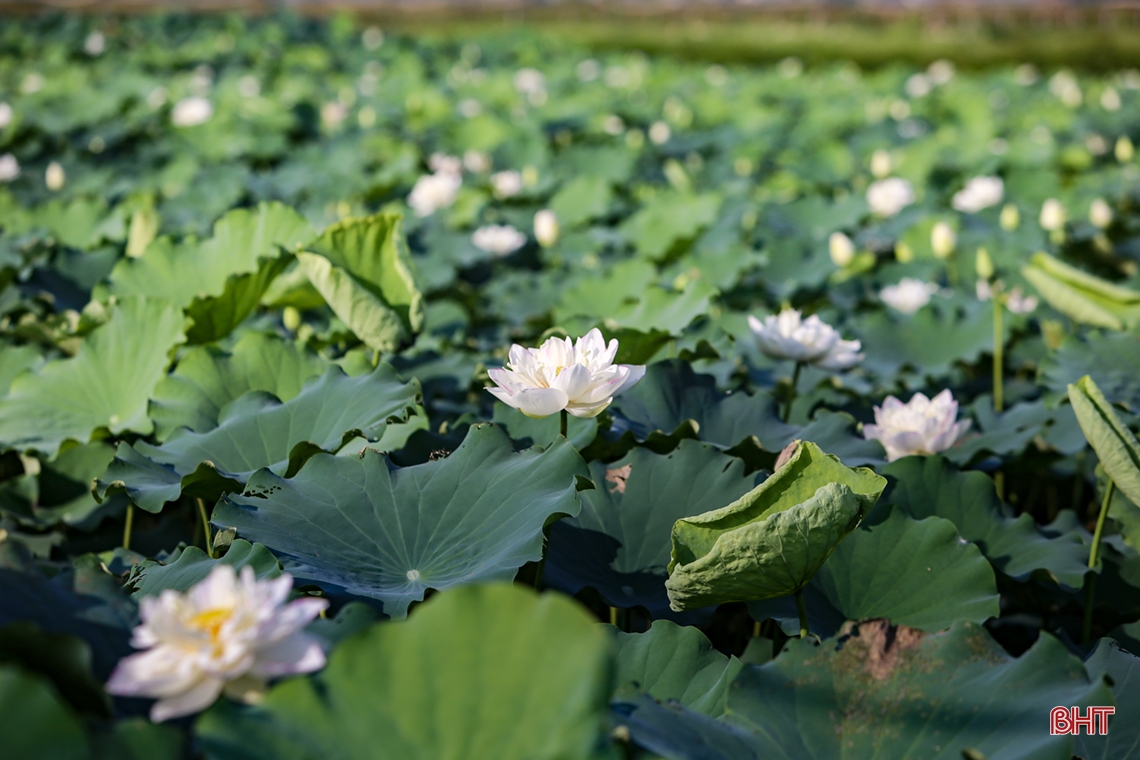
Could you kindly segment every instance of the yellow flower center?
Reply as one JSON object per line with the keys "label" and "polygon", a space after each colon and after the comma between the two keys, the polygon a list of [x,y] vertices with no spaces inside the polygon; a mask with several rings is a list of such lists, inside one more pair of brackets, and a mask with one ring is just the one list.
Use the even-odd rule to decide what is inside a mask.
{"label": "yellow flower center", "polygon": [[190,619],[190,625],[209,634],[212,641],[216,642],[219,636],[221,627],[231,616],[233,610],[225,608],[217,608],[200,612]]}

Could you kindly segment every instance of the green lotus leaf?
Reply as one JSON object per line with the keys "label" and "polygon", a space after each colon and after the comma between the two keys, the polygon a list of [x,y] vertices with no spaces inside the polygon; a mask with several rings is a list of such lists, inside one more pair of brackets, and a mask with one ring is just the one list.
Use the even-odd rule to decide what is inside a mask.
{"label": "green lotus leaf", "polygon": [[192,546],[186,547],[164,562],[147,560],[140,564],[138,573],[132,580],[133,592],[140,596],[155,596],[166,590],[184,592],[208,576],[215,566],[220,564],[232,567],[238,571],[247,566],[252,567],[257,578],[274,578],[281,574],[279,563],[269,550],[263,546],[238,539],[233,542],[223,557],[215,560],[197,547]]}
{"label": "green lotus leaf", "polygon": [[1069,398],[1080,425],[1105,470],[1116,486],[1134,504],[1140,504],[1140,443],[1129,429],[1123,423],[1091,377],[1086,376],[1068,387]]}
{"label": "green lotus leaf", "polygon": [[0,483],[0,510],[6,511],[20,522],[40,526],[62,523],[73,525],[86,526],[99,519],[102,514],[121,511],[125,504],[116,502],[102,506],[91,495],[91,482],[103,474],[114,457],[115,449],[107,443],[99,441],[91,443],[63,447],[54,459],[39,462],[39,473],[29,473]]}
{"label": "green lotus leaf", "polygon": [[745,475],[744,461],[721,452],[709,444],[684,439],[674,451],[661,456],[639,446],[614,463],[592,462],[589,474],[597,488],[582,492],[582,510],[577,517],[562,520],[551,527],[544,579],[549,586],[574,595],[586,586],[596,589],[608,605],[621,608],[644,606],[654,618],[673,617],[665,587],[670,556],[670,535],[675,521],[730,504],[756,486],[760,475]]}
{"label": "green lotus leaf", "polygon": [[1085,667],[1093,678],[1106,677],[1110,680],[1115,708],[1115,715],[1109,718],[1109,729],[1106,735],[1090,735],[1083,732],[1075,738],[1074,755],[1089,760],[1127,760],[1134,755],[1140,744],[1140,724],[1125,717],[1136,715],[1140,707],[1140,659],[1121,648],[1117,642],[1103,637],[1085,661]]}
{"label": "green lotus leaf", "polygon": [[766,481],[727,507],[677,521],[672,532],[672,551],[667,588],[672,609],[679,610],[731,601],[756,601],[790,595],[803,589],[839,544],[869,511],[887,484],[885,479],[864,468],[854,469],[843,466],[837,458],[824,454],[814,443],[802,443],[788,462]]}
{"label": "green lotus leaf", "polygon": [[286,402],[299,395],[307,378],[324,373],[330,364],[320,357],[276,336],[250,331],[242,335],[229,353],[214,347],[194,347],[184,354],[173,372],[156,385],[149,406],[149,413],[155,424],[155,434],[160,441],[165,440],[177,427],[186,427],[196,432],[205,432],[217,426],[221,409],[247,391],[265,391]]}
{"label": "green lotus leaf", "polygon": [[[951,521],[936,517],[915,520],[896,509],[883,516],[878,508],[860,527],[839,544],[804,591],[812,631],[819,635],[835,635],[845,621],[884,617],[899,625],[935,632],[960,621],[981,622],[1000,614],[994,571],[975,544],[964,541]],[[795,635],[800,627],[796,605],[790,598],[749,603],[749,611],[757,621],[775,617],[787,633]]]}
{"label": "green lotus leaf", "polygon": [[12,665],[0,665],[0,729],[6,732],[4,752],[8,758],[51,758],[55,760],[89,760],[90,752],[81,722],[64,704],[48,680]]}
{"label": "green lotus leaf", "polygon": [[25,371],[37,369],[43,362],[42,354],[34,346],[18,346],[2,345],[0,349],[0,394],[6,394],[14,378]]}
{"label": "green lotus leaf", "polygon": [[528,590],[503,584],[455,589],[428,601],[406,622],[380,623],[344,643],[332,653],[327,667],[314,677],[293,679],[272,689],[261,704],[250,709],[222,702],[200,719],[195,730],[208,756],[220,760],[312,760],[335,757],[344,760],[439,760],[443,758],[494,758],[498,760],[588,760],[603,733],[609,676],[610,641],[582,609],[558,595],[536,596]]}
{"label": "green lotus leaf", "polygon": [[122,259],[112,271],[106,293],[119,296],[136,294],[160,297],[188,311],[195,324],[187,331],[190,343],[210,342],[226,336],[254,310],[271,281],[287,267],[291,258],[282,254],[281,249],[295,250],[309,241],[314,233],[308,222],[295,211],[279,203],[263,203],[253,210],[237,209],[226,214],[216,222],[212,237],[199,243],[193,241],[178,243],[163,237],[150,245],[142,257]]}
{"label": "green lotus leaf", "polygon": [[216,427],[201,434],[181,427],[159,447],[141,441],[132,446],[122,442],[113,461],[95,490],[98,498],[123,490],[139,506],[154,513],[183,493],[212,501],[225,492],[236,491],[256,471],[264,467],[289,477],[309,458],[319,451],[337,451],[354,438],[380,439],[390,423],[406,422],[421,401],[418,381],[402,382],[392,367],[382,363],[372,373],[351,378],[334,365],[321,376],[308,379],[299,395],[285,402],[264,391],[249,391],[223,407]]}
{"label": "green lotus leaf", "polygon": [[477,582],[512,579],[521,565],[542,558],[543,528],[558,516],[578,514],[577,479],[589,475],[584,462],[565,438],[546,448],[514,452],[510,437],[493,425],[473,426],[458,449],[447,457],[405,468],[395,468],[384,455],[366,448],[359,457],[315,456],[290,480],[263,469],[251,478],[243,494],[227,496],[215,509],[212,522],[221,527],[233,527],[241,537],[268,546],[296,578],[382,601],[386,615],[403,618],[411,602],[422,600],[427,589],[441,590]]}
{"label": "green lotus leaf", "polygon": [[123,299],[113,310],[108,321],[87,335],[74,358],[49,361],[37,370],[25,372],[14,379],[7,395],[0,399],[0,443],[22,449],[37,449],[53,457],[67,439],[87,442],[100,427],[117,434],[127,431],[148,433],[154,428],[146,413],[146,400],[170,364],[170,354],[184,339],[184,317],[178,309],[165,301],[134,296]]}
{"label": "green lotus leaf", "polygon": [[764,666],[747,666],[730,687],[724,720],[750,735],[749,747],[757,756],[828,760],[839,757],[910,757],[934,760],[959,760],[965,756],[1002,760],[1069,760],[1073,752],[1072,736],[1050,736],[1046,725],[1049,712],[1056,705],[1108,705],[1112,694],[1099,678],[1091,679],[1082,664],[1054,637],[1044,632],[1026,654],[1016,659],[1005,652],[980,625],[960,622],[947,632],[924,636],[910,629],[890,629],[884,621],[872,621],[858,626],[839,649],[830,641],[821,646],[809,640],[790,640],[783,654]]}
{"label": "green lotus leaf", "polygon": [[618,633],[615,682],[620,688],[615,699],[626,700],[634,693],[643,692],[660,701],[675,701],[688,708],[712,717],[722,715],[729,686],[743,667],[741,660],[719,653],[699,629],[680,626],[665,620],[656,620],[646,633]]}
{"label": "green lotus leaf", "polygon": [[695,194],[688,192],[669,191],[660,193],[646,202],[645,206],[625,222],[620,229],[641,256],[657,260],[665,258],[680,244],[693,239],[703,229],[715,221],[724,199],[717,193]]}
{"label": "green lotus leaf", "polygon": [[1032,258],[1030,264],[1022,269],[1022,274],[1051,306],[1075,321],[1115,330],[1130,328],[1140,322],[1140,292],[1114,284],[1071,266],[1043,252],[1038,252]]}
{"label": "green lotus leaf", "polygon": [[1104,333],[1098,331],[1079,336],[1069,336],[1052,352],[1039,363],[1038,382],[1049,389],[1051,396],[1058,398],[1067,396],[1067,387],[1087,374],[1106,396],[1126,404],[1130,409],[1140,409],[1140,337],[1129,333]]}
{"label": "green lotus leaf", "polygon": [[608,211],[613,195],[610,182],[603,176],[580,175],[570,180],[554,195],[549,204],[551,209],[556,215],[561,226],[570,229],[602,216]]}
{"label": "green lotus leaf", "polygon": [[423,323],[423,302],[412,275],[400,228],[402,217],[397,214],[380,214],[366,218],[345,220],[330,227],[298,257],[299,267],[337,315],[364,343],[375,350],[390,351],[419,331]]}
{"label": "green lotus leaf", "polygon": [[1079,531],[1064,530],[1057,526],[1039,526],[1029,514],[1016,515],[998,498],[992,478],[981,472],[961,472],[940,456],[906,457],[890,464],[879,471],[892,482],[883,499],[918,520],[934,515],[951,521],[963,538],[976,544],[989,561],[1005,575],[1022,580],[1036,573],[1046,574],[1057,582],[1072,589],[1082,588],[1087,569],[1088,546]]}

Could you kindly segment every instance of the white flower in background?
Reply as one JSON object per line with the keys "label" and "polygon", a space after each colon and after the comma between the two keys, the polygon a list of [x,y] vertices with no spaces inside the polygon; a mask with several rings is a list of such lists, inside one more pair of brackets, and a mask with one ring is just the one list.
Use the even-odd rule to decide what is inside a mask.
{"label": "white flower in background", "polygon": [[829,247],[829,255],[833,263],[838,267],[842,268],[847,266],[854,260],[856,251],[854,244],[848,236],[840,232],[834,232],[829,237],[828,243]]}
{"label": "white flower in background", "polygon": [[1047,199],[1043,204],[1039,219],[1040,224],[1042,228],[1048,231],[1055,231],[1063,229],[1066,222],[1067,216],[1065,209],[1060,202],[1055,199]]}
{"label": "white flower in background", "polygon": [[949,224],[943,221],[939,221],[933,226],[931,234],[931,244],[934,255],[938,258],[945,259],[949,257],[953,252],[956,246],[957,242],[956,234]]}
{"label": "white flower in background", "polygon": [[596,416],[610,404],[613,398],[639,381],[645,373],[645,367],[638,365],[617,365],[613,363],[618,347],[618,340],[611,340],[607,346],[601,332],[596,328],[574,342],[569,339],[550,338],[538,348],[526,348],[516,344],[511,347],[507,367],[489,370],[488,374],[497,387],[487,388],[496,398],[532,417],[546,417],[564,409],[573,416],[587,418]]}
{"label": "white flower in background", "polygon": [[211,119],[214,110],[210,101],[203,97],[197,96],[191,96],[181,100],[173,107],[171,116],[173,124],[178,127],[191,127],[203,124]]}
{"label": "white flower in background", "polygon": [[934,454],[947,450],[969,428],[970,420],[956,422],[958,405],[948,388],[931,399],[917,392],[906,405],[893,396],[888,397],[881,407],[873,407],[876,424],[863,426],[865,440],[879,440],[886,450],[888,461],[894,461],[905,456]]}
{"label": "white flower in background", "polygon": [[535,215],[533,224],[534,234],[536,239],[542,247],[550,247],[556,243],[560,233],[560,226],[557,217],[553,211],[549,209],[545,209],[538,211]]}
{"label": "white flower in background", "polygon": [[955,74],[955,69],[954,65],[951,61],[944,59],[940,59],[931,63],[927,68],[926,75],[934,85],[939,86],[945,85],[951,81]]}
{"label": "white flower in background", "polygon": [[18,161],[14,155],[10,153],[6,153],[0,156],[0,182],[10,182],[17,178],[20,173],[20,169]]}
{"label": "white flower in background", "polygon": [[324,104],[321,109],[321,120],[326,129],[334,129],[344,122],[348,114],[347,107],[338,101],[331,101]]}
{"label": "white flower in background", "polygon": [[0,129],[4,129],[11,123],[14,113],[12,107],[6,102],[0,102]]}
{"label": "white flower in background", "polygon": [[457,157],[437,152],[432,154],[429,158],[429,168],[435,173],[439,173],[459,175],[462,171],[462,161]]}
{"label": "white flower in background", "polygon": [[656,121],[651,126],[648,133],[650,139],[654,144],[661,145],[667,142],[671,136],[671,131],[669,125],[662,121]]}
{"label": "white flower in background", "polygon": [[1091,223],[1100,229],[1104,229],[1111,225],[1114,216],[1111,208],[1107,202],[1100,198],[1093,200],[1090,206],[1089,217]]}
{"label": "white flower in background", "polygon": [[1108,87],[1103,92],[1100,99],[1101,106],[1106,110],[1113,112],[1117,111],[1121,108],[1122,102],[1119,94],[1116,89],[1112,87]]}
{"label": "white flower in background", "polygon": [[490,157],[486,153],[472,149],[468,149],[464,154],[462,161],[464,168],[473,173],[479,174],[488,172],[491,168],[492,164]]}
{"label": "white flower in background", "polygon": [[86,39],[84,43],[84,50],[86,54],[92,57],[98,56],[104,52],[106,44],[105,36],[100,31],[93,31]]}
{"label": "white flower in background", "polygon": [[515,228],[509,225],[487,225],[477,229],[472,236],[472,243],[481,250],[500,256],[505,256],[521,248],[526,242],[527,236]]}
{"label": "white flower in background", "polygon": [[910,315],[915,313],[929,303],[933,294],[937,293],[940,287],[936,284],[927,282],[914,278],[904,278],[896,284],[884,287],[880,292],[880,299],[890,307],[904,314]]}
{"label": "white flower in background", "polygon": [[545,77],[541,72],[533,68],[529,68],[518,69],[513,78],[513,82],[515,89],[521,94],[528,95],[545,90]]}
{"label": "white flower in background", "polygon": [[1128,136],[1125,135],[1118,138],[1114,147],[1114,154],[1117,160],[1121,163],[1127,163],[1132,161],[1135,153],[1133,144]]}
{"label": "white flower in background", "polygon": [[597,79],[601,72],[601,67],[597,60],[591,59],[585,59],[576,65],[575,72],[579,79],[584,82],[591,82]]}
{"label": "white flower in background", "polygon": [[993,295],[992,288],[988,280],[980,279],[976,283],[976,296],[979,301],[988,301]]}
{"label": "white flower in background", "polygon": [[155,597],[144,597],[140,603],[141,624],[134,629],[132,646],[147,650],[122,659],[107,682],[107,690],[115,695],[158,698],[149,715],[156,722],[199,712],[212,704],[223,691],[239,699],[263,688],[270,678],[318,670],[325,665],[325,656],[316,640],[302,631],[328,604],[324,599],[306,598],[286,603],[293,584],[289,574],[272,580],[257,580],[251,567],[243,567],[239,578],[232,567],[218,564],[206,578],[184,593],[168,590]]}
{"label": "white flower in background", "polygon": [[899,178],[888,178],[872,183],[867,190],[866,199],[873,213],[883,217],[892,217],[896,215],[904,208],[914,202],[915,198],[913,189],[909,181]]}
{"label": "white flower in background", "polygon": [[1076,79],[1070,71],[1060,70],[1051,79],[1049,85],[1050,92],[1069,108],[1075,108],[1081,105],[1084,97]]}
{"label": "white flower in background", "polygon": [[1036,309],[1038,305],[1038,299],[1034,296],[1026,296],[1019,287],[1014,287],[1007,296],[1006,305],[1011,312],[1017,314],[1025,314],[1030,313]]}
{"label": "white flower in background", "polygon": [[799,310],[785,309],[777,315],[768,316],[762,321],[754,316],[749,316],[748,322],[761,351],[771,358],[781,360],[792,360],[799,363],[810,364],[826,370],[841,370],[849,368],[858,363],[863,357],[859,352],[862,344],[858,341],[843,341],[836,330],[814,315],[802,320]]}
{"label": "white flower in background", "polygon": [[892,161],[889,151],[882,149],[878,149],[872,155],[870,169],[873,176],[880,179],[888,177],[892,170]]}
{"label": "white flower in background", "polygon": [[1031,64],[1021,64],[1014,70],[1014,79],[1017,84],[1023,86],[1031,86],[1039,79],[1039,73],[1035,66]]}
{"label": "white flower in background", "polygon": [[491,175],[490,180],[493,190],[495,196],[501,199],[509,198],[516,195],[522,191],[524,184],[522,175],[520,172],[512,170],[506,170],[495,173]]}
{"label": "white flower in background", "polygon": [[381,28],[374,26],[370,26],[363,31],[362,36],[362,43],[367,50],[376,50],[384,43],[384,34]]}
{"label": "white flower in background", "polygon": [[23,78],[20,89],[23,94],[32,94],[37,92],[42,89],[46,82],[45,77],[37,72],[30,72]]}
{"label": "white flower in background", "polygon": [[468,98],[461,100],[458,104],[457,109],[461,116],[470,119],[480,115],[483,111],[483,107],[480,101],[472,98]]}
{"label": "white flower in background", "polygon": [[963,189],[954,194],[951,204],[955,210],[965,213],[974,213],[995,205],[1002,201],[1004,194],[1004,184],[1002,178],[995,176],[978,176],[969,180]]}
{"label": "white flower in background", "polygon": [[438,171],[432,174],[421,176],[416,182],[407,198],[408,204],[419,218],[429,216],[439,209],[449,207],[454,203],[462,183],[462,178],[458,172]]}
{"label": "white flower in background", "polygon": [[621,117],[613,114],[605,116],[602,126],[605,133],[612,135],[619,135],[625,130],[625,124]]}
{"label": "white flower in background", "polygon": [[920,98],[925,96],[931,92],[933,85],[930,79],[922,73],[913,75],[907,79],[904,88],[908,96],[912,98]]}
{"label": "white flower in background", "polygon": [[62,165],[55,161],[50,162],[45,171],[45,183],[48,189],[54,192],[62,189],[66,181],[66,175]]}

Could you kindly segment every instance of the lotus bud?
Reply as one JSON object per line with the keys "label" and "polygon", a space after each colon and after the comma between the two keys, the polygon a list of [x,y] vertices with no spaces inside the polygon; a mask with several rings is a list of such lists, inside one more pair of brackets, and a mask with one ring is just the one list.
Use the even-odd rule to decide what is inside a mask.
{"label": "lotus bud", "polygon": [[1134,147],[1129,137],[1125,135],[1118,138],[1114,151],[1116,159],[1121,163],[1127,163],[1132,161],[1134,157]]}
{"label": "lotus bud", "polygon": [[1047,231],[1052,232],[1062,230],[1066,222],[1066,212],[1062,204],[1055,199],[1052,198],[1045,201],[1042,207],[1039,220],[1041,227]]}
{"label": "lotus bud", "polygon": [[66,179],[66,175],[62,166],[57,161],[51,161],[48,166],[45,173],[45,182],[48,189],[52,191],[58,191],[64,186]]}
{"label": "lotus bud", "polygon": [[979,278],[987,281],[993,278],[995,272],[993,262],[986,248],[981,247],[977,250],[976,257],[976,272]]}
{"label": "lotus bud", "polygon": [[1014,204],[1010,203],[1005,205],[1001,212],[999,221],[1002,228],[1007,231],[1014,231],[1020,226],[1020,214],[1018,209]]}
{"label": "lotus bud", "polygon": [[560,232],[560,226],[557,217],[553,211],[548,209],[544,209],[539,211],[535,214],[533,226],[535,238],[542,247],[551,247],[557,242]]}
{"label": "lotus bud", "polygon": [[892,162],[889,152],[880,148],[873,153],[871,161],[871,173],[877,178],[881,179],[889,176],[892,170]]}
{"label": "lotus bud", "polygon": [[1100,198],[1096,198],[1090,205],[1089,218],[1091,223],[1096,227],[1101,229],[1105,229],[1112,223],[1113,217],[1113,213],[1111,208],[1106,201]]}
{"label": "lotus bud", "polygon": [[952,254],[956,246],[957,241],[955,232],[946,222],[940,221],[935,224],[932,230],[931,237],[931,244],[934,255],[940,259],[946,259]]}
{"label": "lotus bud", "polygon": [[855,246],[848,236],[840,232],[833,232],[829,238],[829,254],[832,261],[837,267],[843,268],[849,265],[855,259]]}
{"label": "lotus bud", "polygon": [[895,259],[901,263],[907,263],[913,260],[915,256],[913,249],[906,242],[898,242],[895,247]]}

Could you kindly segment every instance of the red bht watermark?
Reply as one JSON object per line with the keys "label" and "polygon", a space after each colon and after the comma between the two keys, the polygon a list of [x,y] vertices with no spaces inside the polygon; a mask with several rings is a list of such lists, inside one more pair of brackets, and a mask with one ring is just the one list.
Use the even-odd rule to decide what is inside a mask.
{"label": "red bht watermark", "polygon": [[1099,706],[1087,708],[1087,714],[1082,717],[1079,707],[1067,707],[1057,706],[1052,709],[1050,715],[1050,734],[1055,735],[1078,735],[1083,727],[1087,735],[1108,735],[1108,718],[1115,713],[1115,708]]}

